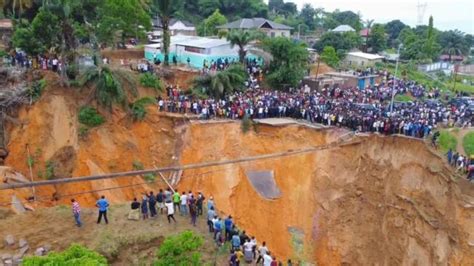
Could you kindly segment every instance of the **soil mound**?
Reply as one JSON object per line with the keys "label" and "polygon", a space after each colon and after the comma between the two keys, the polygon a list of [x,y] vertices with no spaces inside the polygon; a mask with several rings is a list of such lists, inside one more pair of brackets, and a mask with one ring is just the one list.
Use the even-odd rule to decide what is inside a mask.
{"label": "soil mound", "polygon": [[[470,265],[474,264],[473,233],[474,198],[460,192],[459,185],[440,157],[430,151],[422,141],[401,137],[359,136],[359,142],[310,153],[286,157],[185,171],[180,176],[179,189],[198,191],[214,196],[218,211],[224,214],[232,214],[237,224],[260,241],[266,241],[270,248],[279,259],[305,260],[323,265],[338,265],[348,263],[358,265],[430,265],[435,264]],[[56,170],[65,176],[79,176],[132,170],[139,163],[145,168],[231,159],[315,147],[332,143],[347,132],[340,129],[316,129],[298,125],[279,126],[259,125],[253,131],[243,134],[239,122],[190,122],[179,117],[166,117],[151,106],[145,121],[132,124],[124,120],[125,114],[119,110],[108,116],[106,124],[90,131],[86,141],[78,138],[77,106],[73,97],[66,91],[46,94],[40,101],[31,107],[20,110],[18,119],[24,122],[20,126],[8,128],[10,154],[5,164],[29,178],[27,143],[34,157],[33,174],[35,180],[41,179],[38,173],[46,171],[48,160],[59,162]],[[67,203],[72,195],[85,206],[93,206],[100,195],[105,195],[113,203],[124,203],[146,191],[165,188],[165,183],[147,183],[142,176],[113,179],[37,188],[36,193],[41,200],[36,207]],[[248,179],[247,172],[272,171],[275,185],[281,195],[270,200],[261,196]],[[0,192],[0,202],[10,202],[13,194],[24,200],[33,193],[28,189]],[[104,191],[105,187],[118,189]],[[60,200],[53,202],[53,195]],[[85,190],[93,193],[81,194]]]}

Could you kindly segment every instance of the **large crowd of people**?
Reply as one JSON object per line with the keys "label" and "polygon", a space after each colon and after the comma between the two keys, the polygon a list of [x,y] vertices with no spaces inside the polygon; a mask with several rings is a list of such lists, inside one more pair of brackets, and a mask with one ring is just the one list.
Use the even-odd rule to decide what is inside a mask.
{"label": "large crowd of people", "polygon": [[[208,230],[215,242],[216,248],[224,248],[224,244],[228,241],[230,249],[230,253],[228,262],[230,266],[237,266],[244,262],[247,263],[254,263],[265,266],[276,266],[283,265],[270,251],[264,240],[259,246],[255,237],[247,234],[245,230],[240,230],[236,225],[231,215],[221,218],[218,213],[216,203],[211,195],[207,200],[203,193],[199,192],[195,194],[191,191],[180,193],[168,187],[166,190],[159,189],[156,194],[152,191],[148,193],[143,193],[141,201],[134,198],[130,205],[130,209],[128,217],[129,220],[140,220],[155,219],[161,216],[166,216],[169,224],[177,223],[175,216],[176,212],[185,219],[188,218],[191,225],[196,227],[198,218],[201,217],[206,223]],[[105,196],[102,196],[95,204],[98,209],[98,215],[97,224],[101,224],[102,220],[108,225],[109,221],[107,215],[110,205]],[[75,223],[77,227],[82,227],[81,214],[81,209],[79,203],[75,199],[71,199],[71,207]],[[294,265],[291,260],[287,260],[286,265],[290,266]]]}
{"label": "large crowd of people", "polygon": [[187,95],[178,88],[167,87],[168,98],[158,98],[158,106],[161,111],[185,113],[194,113],[204,119],[217,118],[239,119],[246,116],[257,119],[281,117],[288,117],[331,126],[343,126],[359,132],[378,132],[384,134],[403,134],[409,136],[422,138],[428,136],[440,123],[465,127],[472,125],[474,117],[467,101],[462,101],[447,103],[441,98],[439,90],[428,90],[424,87],[413,82],[397,81],[395,88],[395,94],[409,94],[413,97],[413,101],[405,102],[395,102],[391,107],[392,87],[392,80],[388,79],[380,85],[370,86],[363,88],[352,87],[346,88],[335,87],[318,90],[310,90],[306,85],[286,92],[262,89],[258,85],[257,79],[252,77],[247,83],[247,89],[218,99],[211,98],[201,99]]}

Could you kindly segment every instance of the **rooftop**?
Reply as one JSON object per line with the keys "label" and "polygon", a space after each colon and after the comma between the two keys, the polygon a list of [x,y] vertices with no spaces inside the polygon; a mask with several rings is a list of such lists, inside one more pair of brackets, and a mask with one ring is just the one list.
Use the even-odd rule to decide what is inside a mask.
{"label": "rooftop", "polygon": [[347,32],[355,32],[354,28],[350,27],[352,26],[346,25],[339,25],[339,26],[333,29],[332,32],[342,32],[340,33]]}
{"label": "rooftop", "polygon": [[243,18],[233,22],[219,26],[216,28],[227,29],[252,29],[267,28],[283,30],[290,30],[294,28],[281,24],[262,18]]}
{"label": "rooftop", "polygon": [[370,60],[383,59],[384,57],[377,54],[372,54],[361,52],[350,52],[346,55],[356,56],[354,57],[359,57]]}
{"label": "rooftop", "polygon": [[13,26],[12,20],[8,19],[0,19],[0,28],[5,29],[11,29]]}

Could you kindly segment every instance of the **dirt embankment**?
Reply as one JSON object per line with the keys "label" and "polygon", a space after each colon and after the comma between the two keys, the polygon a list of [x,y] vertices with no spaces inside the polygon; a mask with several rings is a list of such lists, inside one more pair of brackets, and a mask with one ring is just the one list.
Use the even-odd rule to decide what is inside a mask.
{"label": "dirt embankment", "polygon": [[[237,223],[260,241],[266,241],[279,259],[292,258],[296,260],[316,261],[320,265],[337,265],[344,263],[359,265],[429,265],[436,264],[469,265],[474,263],[474,250],[469,245],[474,243],[473,198],[460,194],[458,185],[440,158],[429,151],[421,141],[396,137],[373,137],[361,137],[362,143],[288,157],[186,171],[181,179],[179,190],[201,191],[215,197],[219,211],[234,216]],[[299,126],[274,127],[258,125],[257,132],[242,133],[238,122],[213,123],[187,122],[181,119],[163,117],[151,106],[145,122],[131,123],[122,111],[116,110],[108,116],[106,124],[90,131],[85,141],[78,137],[77,96],[66,90],[48,92],[37,104],[19,111],[19,120],[25,123],[21,126],[8,127],[10,157],[5,162],[29,178],[27,144],[34,159],[33,174],[35,180],[45,178],[48,161],[55,161],[54,170],[63,175],[78,176],[132,170],[134,162],[140,162],[145,168],[220,160],[320,146],[332,142],[342,132],[335,130],[317,130]],[[53,206],[52,197],[92,190],[97,192],[74,196],[85,206],[92,206],[97,198],[104,193],[112,203],[124,203],[146,190],[164,188],[163,184],[146,185],[106,191],[100,189],[143,183],[143,177],[134,177],[39,188],[35,191],[42,200],[39,206]],[[248,180],[246,171],[273,171],[275,182],[281,193],[281,198],[270,200],[261,197]],[[25,199],[32,194],[28,188],[15,191],[1,191],[0,202],[9,202],[13,192]],[[68,203],[70,197],[60,198],[60,203]]]}

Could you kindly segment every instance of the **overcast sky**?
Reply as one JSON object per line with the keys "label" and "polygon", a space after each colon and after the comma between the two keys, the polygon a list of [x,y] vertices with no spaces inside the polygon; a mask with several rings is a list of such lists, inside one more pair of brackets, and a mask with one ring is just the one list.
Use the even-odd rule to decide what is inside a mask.
{"label": "overcast sky", "polygon": [[[360,12],[363,19],[375,19],[376,22],[382,23],[390,21],[394,19],[399,19],[406,24],[411,26],[415,26],[417,21],[417,0],[323,0],[287,0],[284,2],[293,2],[297,4],[299,9],[306,3],[310,3],[315,7],[322,7],[328,11],[332,11],[338,8],[342,11],[346,10],[350,10],[354,12]],[[427,6],[424,18],[424,24],[428,24],[429,15],[433,15],[435,27],[442,30],[458,29],[466,33],[474,34],[474,0],[420,0],[420,3],[427,3]]]}

